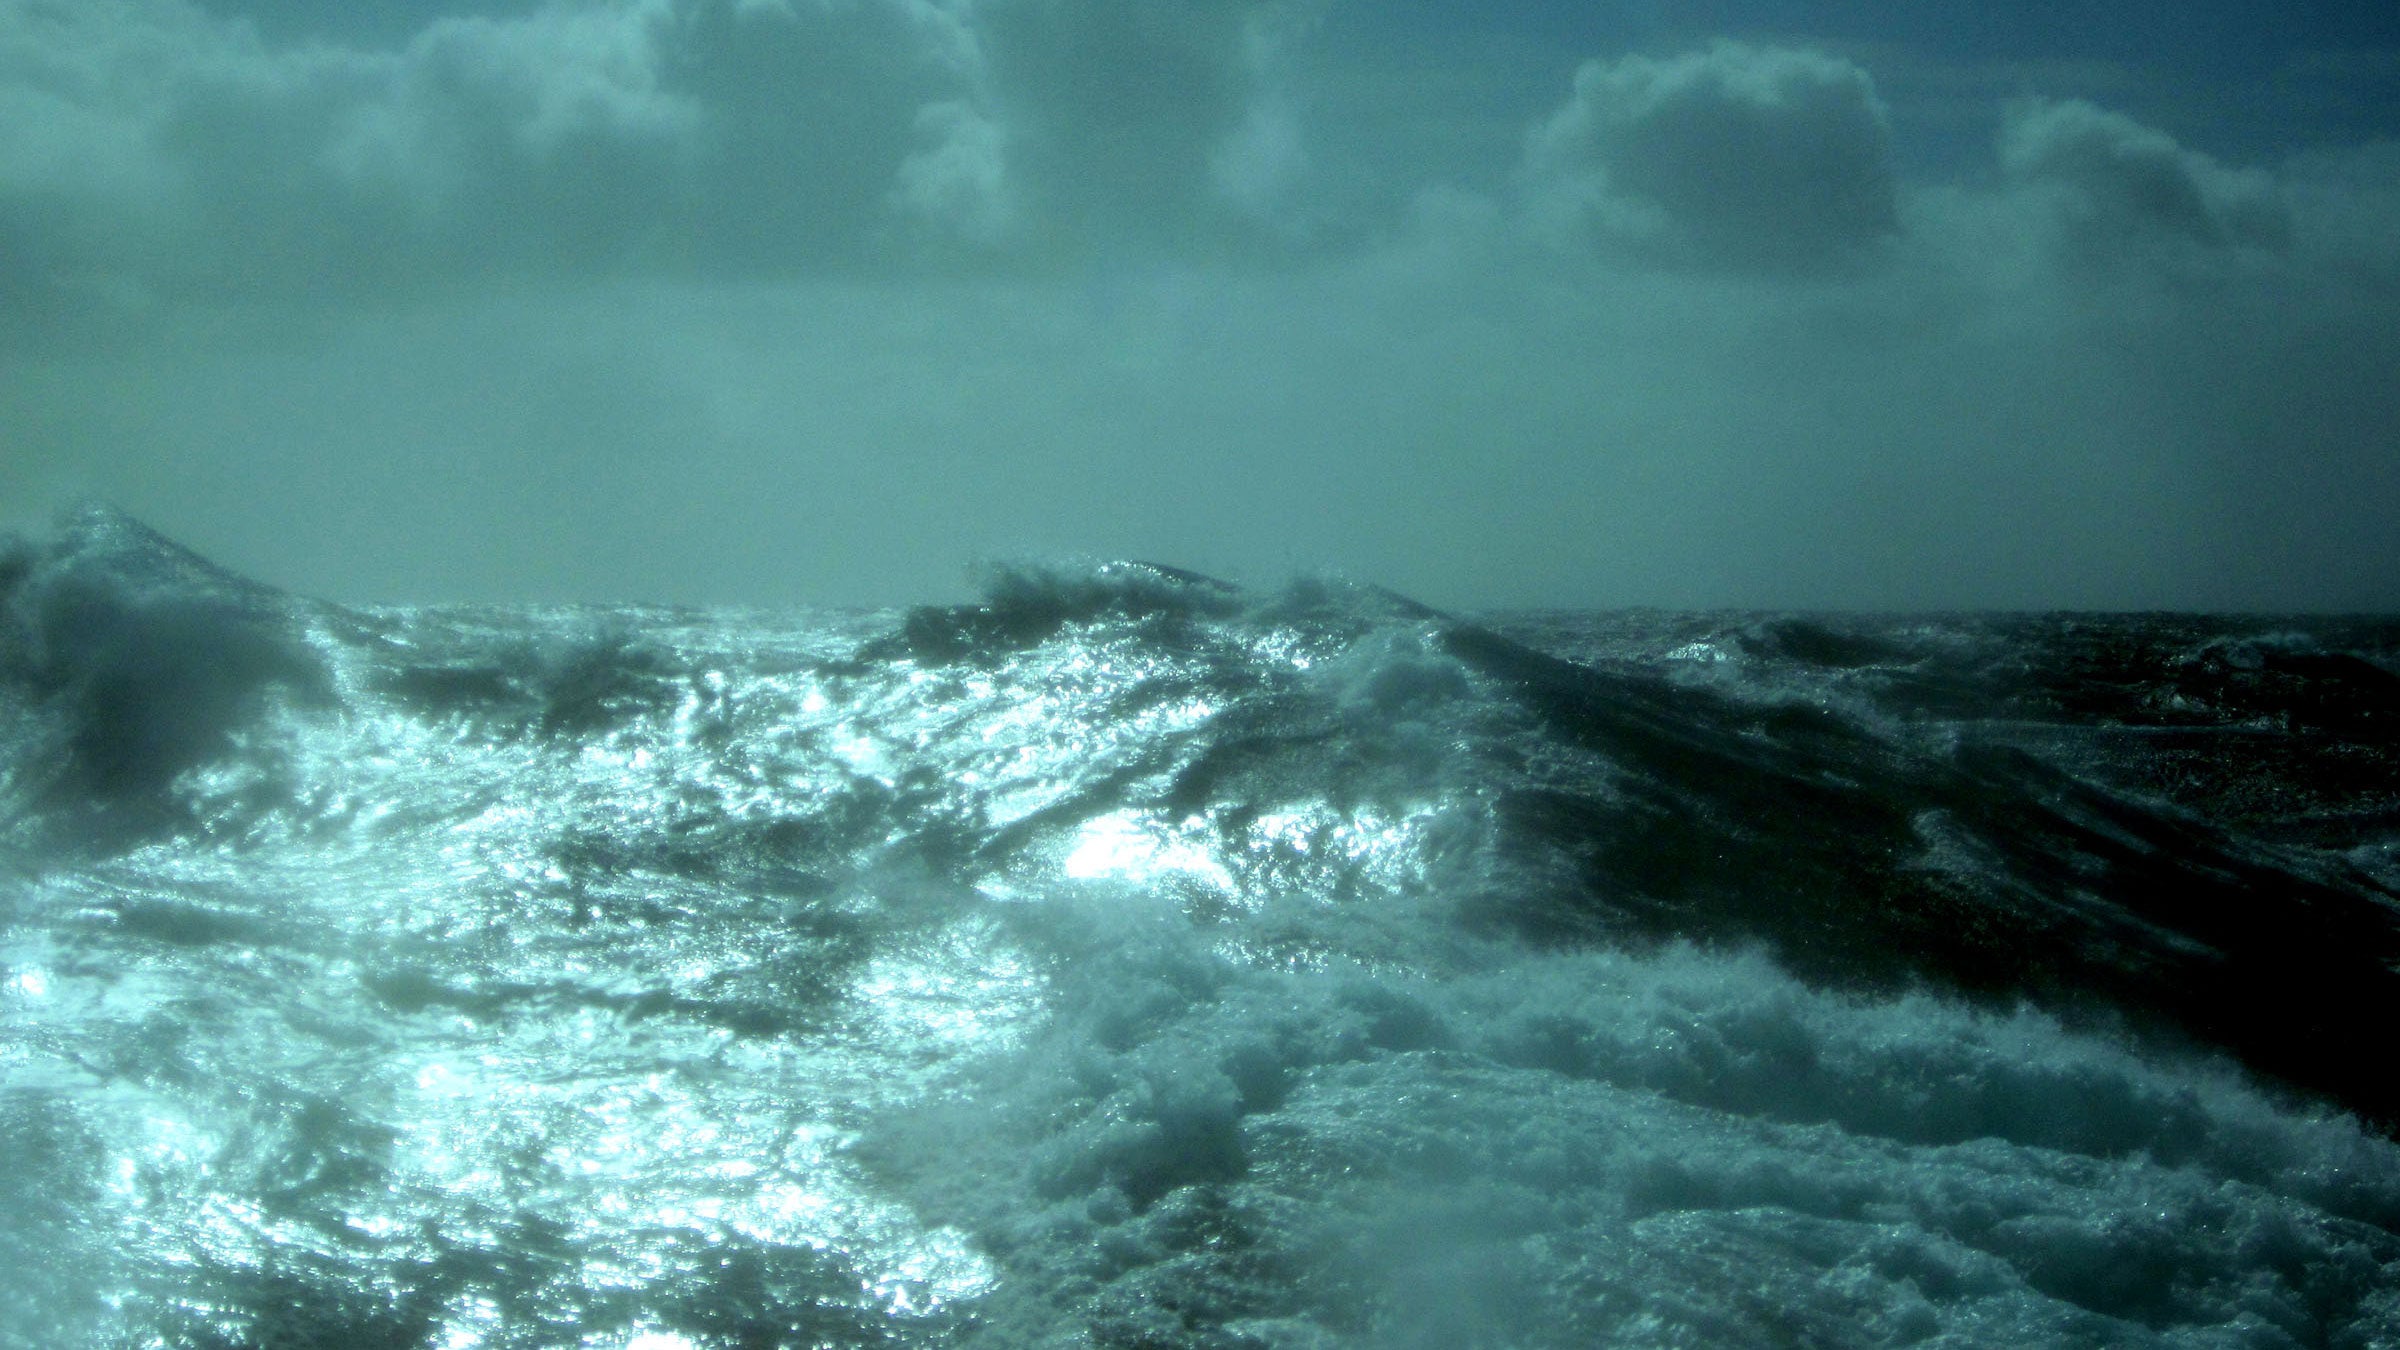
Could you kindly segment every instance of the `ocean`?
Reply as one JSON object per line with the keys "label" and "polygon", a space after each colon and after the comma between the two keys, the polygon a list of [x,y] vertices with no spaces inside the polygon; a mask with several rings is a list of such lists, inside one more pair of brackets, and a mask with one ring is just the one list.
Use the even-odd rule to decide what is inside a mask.
{"label": "ocean", "polygon": [[2400,618],[2086,614],[1444,613],[1357,581],[1244,589],[1152,562],[994,568],[977,605],[769,612],[643,607],[338,607],[245,581],[102,507],[0,551],[0,1347],[731,1350],[779,1347],[2400,1346]]}

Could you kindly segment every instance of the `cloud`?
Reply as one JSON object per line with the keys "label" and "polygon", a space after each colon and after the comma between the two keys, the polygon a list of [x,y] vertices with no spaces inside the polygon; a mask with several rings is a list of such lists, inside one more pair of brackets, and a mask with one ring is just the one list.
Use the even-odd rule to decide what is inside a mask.
{"label": "cloud", "polygon": [[1018,233],[1022,216],[1007,171],[1007,134],[1004,128],[969,101],[959,100],[927,104],[916,113],[917,128],[925,146],[900,164],[894,200],[905,213],[938,232],[984,247],[1004,244]]}
{"label": "cloud", "polygon": [[0,158],[0,230],[13,239],[5,285],[25,302],[13,319],[53,333],[193,300],[345,300],[373,291],[467,282],[498,269],[615,258],[634,245],[676,191],[703,110],[667,85],[662,55],[678,19],[668,0],[551,8],[513,19],[439,19],[400,51],[368,52],[329,46],[268,47],[249,26],[217,19],[180,0],[128,0],[73,6],[16,0],[0,26],[0,104],[40,110],[18,121]]}
{"label": "cloud", "polygon": [[2000,135],[1938,183],[1898,177],[1892,144],[1922,107],[1884,104],[1862,67],[1826,54],[1741,46],[1585,63],[1562,100],[1534,60],[1477,73],[1469,91],[1370,63],[1305,0],[591,0],[436,21],[380,49],[266,38],[182,0],[0,0],[0,497],[85,488],[284,583],[364,598],[539,595],[904,601],[941,593],[972,553],[1054,549],[1159,556],[1264,580],[1325,564],[1454,604],[2181,604],[2399,603],[2382,539],[2400,506],[2391,369],[2400,361],[2400,153],[2369,145],[2237,168],[2090,103],[1979,104]]}
{"label": "cloud", "polygon": [[1179,3],[1128,4],[1121,0],[992,0],[973,11],[994,116],[1008,128],[1022,188],[1048,223],[1079,233],[1130,232],[1189,244],[1238,234],[1264,214],[1305,158],[1290,107],[1277,96],[1277,65],[1285,45],[1308,22],[1309,7],[1266,0],[1184,0]]}
{"label": "cloud", "polygon": [[1570,100],[1530,135],[1525,164],[1529,209],[1538,226],[1556,235],[1585,237],[1653,259],[1704,268],[1773,272],[1818,270],[1847,261],[1896,231],[1898,220],[1887,115],[1866,72],[1845,60],[1809,52],[1723,43],[1701,53],[1663,60],[1637,57],[1587,63],[1577,71]]}
{"label": "cloud", "polygon": [[2020,102],[2007,110],[1999,145],[1999,163],[2011,183],[2041,199],[2060,245],[2091,261],[2112,261],[2170,253],[2180,258],[2236,250],[2278,250],[2290,244],[2294,222],[2279,186],[2263,171],[2230,169],[2121,114],[2073,100]]}
{"label": "cloud", "polygon": [[328,301],[473,284],[491,275],[773,275],[913,266],[943,252],[1052,256],[1139,239],[1227,244],[1255,237],[1305,156],[1291,105],[1278,94],[1277,56],[1299,10],[1276,0],[1194,0],[1133,6],[1102,0],[584,0],[498,17],[438,18],[395,50],[271,43],[184,0],[0,0],[0,287],[17,327],[50,333],[195,299]]}

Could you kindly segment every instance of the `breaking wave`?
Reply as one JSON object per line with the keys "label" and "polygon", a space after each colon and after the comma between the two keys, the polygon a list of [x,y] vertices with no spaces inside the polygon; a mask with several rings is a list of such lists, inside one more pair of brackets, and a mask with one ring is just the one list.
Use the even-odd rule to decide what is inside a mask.
{"label": "breaking wave", "polygon": [[340,608],[244,582],[105,509],[0,553],[0,1306],[0,1346],[405,1347],[1978,1345],[2376,1346],[2400,1337],[2400,1096],[2386,1046],[2400,988],[2400,623],[2193,616],[1446,615],[1376,589],[1320,580],[1256,594],[1156,563],[1002,569],[976,606],[773,615],[639,608]]}

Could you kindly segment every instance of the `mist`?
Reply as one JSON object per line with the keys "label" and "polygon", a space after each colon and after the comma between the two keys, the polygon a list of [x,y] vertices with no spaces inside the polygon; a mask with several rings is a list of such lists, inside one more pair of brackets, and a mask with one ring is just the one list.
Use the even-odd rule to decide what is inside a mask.
{"label": "mist", "polygon": [[[2400,600],[2389,522],[2400,517],[2400,149],[2386,92],[2400,69],[2368,19],[2287,33],[2272,82],[2230,64],[2253,35],[2203,21],[2148,70],[2102,30],[2077,54],[2055,33],[1887,32],[1725,6],[1714,31],[1507,7],[1458,14],[1291,3],[644,0],[409,13],[150,1],[85,7],[12,0],[0,13],[0,495],[12,522],[95,495],[244,572],[333,600],[635,600],[890,605],[959,594],[978,564],[1030,555],[1140,556],[1260,583],[1330,571],[1459,607],[2392,609]],[[2210,112],[2170,91],[2197,70],[2225,83]]]}

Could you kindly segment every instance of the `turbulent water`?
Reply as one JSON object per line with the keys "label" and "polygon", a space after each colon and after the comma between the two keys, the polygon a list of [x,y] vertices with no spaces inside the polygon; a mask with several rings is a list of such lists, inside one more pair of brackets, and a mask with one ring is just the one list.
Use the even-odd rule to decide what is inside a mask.
{"label": "turbulent water", "polygon": [[0,556],[0,1347],[699,1348],[773,1347],[2400,1346],[2400,621],[2132,616],[1444,615],[1375,589],[1327,582],[1256,594],[1146,563],[1003,572],[976,607],[792,614],[620,608],[334,608],[247,583],[97,509]]}

